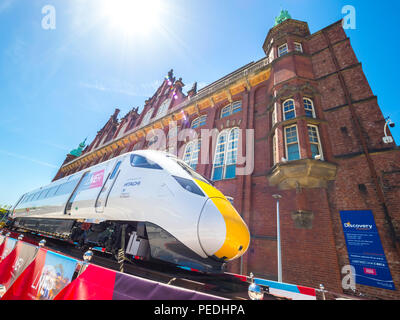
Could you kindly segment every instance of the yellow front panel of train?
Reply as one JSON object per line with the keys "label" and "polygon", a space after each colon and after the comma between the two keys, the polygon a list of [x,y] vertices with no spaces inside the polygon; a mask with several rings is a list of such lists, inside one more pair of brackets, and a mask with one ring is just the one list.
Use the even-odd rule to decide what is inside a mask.
{"label": "yellow front panel of train", "polygon": [[246,225],[239,214],[233,206],[219,190],[212,186],[197,179],[196,181],[202,189],[213,202],[223,217],[226,225],[226,237],[223,245],[214,255],[219,258],[225,258],[225,260],[232,260],[244,254],[248,248],[250,243],[250,234]]}

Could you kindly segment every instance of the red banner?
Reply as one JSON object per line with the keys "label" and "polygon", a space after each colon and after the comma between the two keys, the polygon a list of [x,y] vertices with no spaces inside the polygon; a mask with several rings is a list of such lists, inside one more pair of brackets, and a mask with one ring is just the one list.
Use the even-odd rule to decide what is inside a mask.
{"label": "red banner", "polygon": [[3,253],[5,247],[6,239],[4,236],[0,236],[0,260],[1,262],[1,257]]}
{"label": "red banner", "polygon": [[17,279],[11,287],[10,287],[2,298],[2,300],[36,300],[37,290],[33,287],[33,283],[35,279],[41,272],[44,265],[46,255],[47,251],[41,248],[38,252],[36,259],[31,263]]}
{"label": "red banner", "polygon": [[82,274],[57,295],[54,300],[112,300],[113,297],[114,285],[117,272],[89,264]]}
{"label": "red banner", "polygon": [[13,250],[14,249],[17,242],[18,241],[12,238],[6,237],[6,238],[3,243],[4,245],[4,246],[2,253],[1,251],[0,262],[6,258]]}
{"label": "red banner", "polygon": [[4,285],[7,289],[13,283],[24,270],[34,259],[37,251],[37,247],[29,244],[18,241],[13,251],[5,257],[5,259],[1,261],[0,266],[0,284]]}
{"label": "red banner", "polygon": [[52,300],[64,287],[70,283],[76,268],[77,263],[76,259],[72,259],[44,249],[40,248],[37,253],[36,258],[22,273],[11,286],[2,298],[2,300]]}

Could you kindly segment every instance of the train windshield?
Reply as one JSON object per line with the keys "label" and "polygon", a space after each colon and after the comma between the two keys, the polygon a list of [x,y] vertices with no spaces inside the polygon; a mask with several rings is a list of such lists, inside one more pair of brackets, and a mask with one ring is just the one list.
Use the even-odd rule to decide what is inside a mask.
{"label": "train windshield", "polygon": [[212,185],[212,183],[208,180],[199,174],[195,171],[188,165],[185,162],[174,157],[170,157],[170,158],[175,160],[177,164],[181,166],[192,178],[199,180],[206,183],[210,185]]}
{"label": "train windshield", "polygon": [[162,170],[162,169],[159,165],[152,161],[142,156],[133,154],[131,156],[130,162],[132,167],[142,168],[153,169]]}

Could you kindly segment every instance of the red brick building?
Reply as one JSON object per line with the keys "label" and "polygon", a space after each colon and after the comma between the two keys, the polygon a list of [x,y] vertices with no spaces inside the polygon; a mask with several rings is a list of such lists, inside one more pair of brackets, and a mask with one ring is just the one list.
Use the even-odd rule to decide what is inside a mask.
{"label": "red brick building", "polygon": [[[372,286],[356,285],[359,291],[369,296],[399,299],[400,276],[400,153],[395,144],[385,144],[382,139],[385,120],[348,38],[339,21],[311,35],[306,22],[288,19],[270,29],[263,46],[266,58],[251,63],[198,91],[195,84],[186,96],[182,91],[184,85],[181,79],[176,79],[171,70],[153,97],[147,100],[141,113],[134,109],[119,120],[118,108],[93,141],[81,152],[70,154],[55,177],[57,179],[129,151],[146,148],[160,142],[151,134],[158,130],[164,132],[168,140],[177,139],[177,154],[206,177],[215,181],[216,187],[234,199],[235,206],[249,226],[252,237],[250,248],[244,257],[230,266],[231,271],[244,274],[252,272],[257,276],[277,280],[276,200],[271,196],[280,193],[283,281],[317,288],[322,283],[328,291],[342,292],[342,268],[350,263],[340,213],[345,210],[368,210],[372,211],[396,290],[380,289]],[[177,134],[171,124],[176,124],[178,131],[191,127],[200,135],[202,129],[217,129],[218,139],[208,147],[210,152],[207,161],[200,161],[199,148],[206,139],[197,140]],[[247,129],[254,130],[254,169],[251,174],[237,175],[237,170],[249,164],[239,164],[234,158],[253,141],[237,135],[238,129],[242,132]]]}

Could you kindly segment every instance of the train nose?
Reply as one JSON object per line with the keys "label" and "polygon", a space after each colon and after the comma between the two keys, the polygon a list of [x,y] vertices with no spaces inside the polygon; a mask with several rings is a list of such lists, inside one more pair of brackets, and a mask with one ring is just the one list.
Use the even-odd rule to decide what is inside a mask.
{"label": "train nose", "polygon": [[220,259],[227,261],[235,259],[244,254],[248,248],[250,241],[250,233],[245,223],[230,202],[223,198],[210,198],[206,203],[201,214],[198,227],[198,234],[201,245],[203,249],[208,256],[215,256]]}

